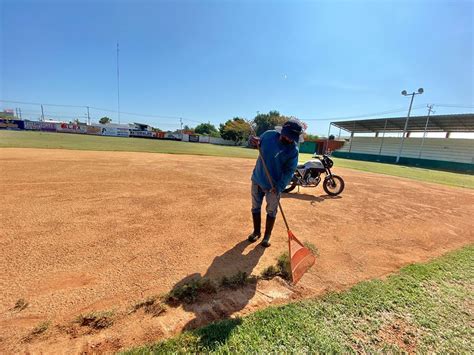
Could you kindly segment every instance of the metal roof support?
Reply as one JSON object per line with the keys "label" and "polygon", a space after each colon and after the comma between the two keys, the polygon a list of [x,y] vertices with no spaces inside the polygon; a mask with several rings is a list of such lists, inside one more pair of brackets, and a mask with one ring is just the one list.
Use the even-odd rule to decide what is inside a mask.
{"label": "metal roof support", "polygon": [[385,132],[387,125],[387,121],[388,121],[386,118],[385,122],[382,138],[380,147],[379,151],[379,155],[381,155],[381,153],[384,141]]}
{"label": "metal roof support", "polygon": [[326,155],[329,149],[329,137],[332,124],[332,121],[329,126],[327,138],[326,142],[326,146],[324,152],[325,150],[325,153]]}
{"label": "metal roof support", "polygon": [[350,144],[349,149],[349,153],[351,152],[352,144],[352,142],[354,138],[355,122],[354,120],[353,125],[353,131],[351,133]]}

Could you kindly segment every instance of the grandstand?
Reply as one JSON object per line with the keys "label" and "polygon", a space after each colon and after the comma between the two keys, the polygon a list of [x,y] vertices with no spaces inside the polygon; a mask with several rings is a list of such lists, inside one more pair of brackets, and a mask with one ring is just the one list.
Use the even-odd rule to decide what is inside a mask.
{"label": "grandstand", "polygon": [[[410,117],[405,130],[406,117],[387,118],[331,122],[332,125],[350,133],[350,138],[343,147],[332,153],[337,157],[359,160],[393,163],[436,169],[474,173],[474,139],[462,138],[452,138],[452,133],[474,133],[474,114],[451,114],[449,115],[439,115]],[[433,138],[432,133],[443,134],[443,138]],[[400,137],[394,137],[394,133],[400,135]],[[421,137],[414,137],[417,133]]]}

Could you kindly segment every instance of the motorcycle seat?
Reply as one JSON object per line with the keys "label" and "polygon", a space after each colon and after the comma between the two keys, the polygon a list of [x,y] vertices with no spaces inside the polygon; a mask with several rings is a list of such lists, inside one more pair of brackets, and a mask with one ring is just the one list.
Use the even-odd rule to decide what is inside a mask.
{"label": "motorcycle seat", "polygon": [[303,169],[304,168],[304,164],[298,164],[297,167],[297,169]]}

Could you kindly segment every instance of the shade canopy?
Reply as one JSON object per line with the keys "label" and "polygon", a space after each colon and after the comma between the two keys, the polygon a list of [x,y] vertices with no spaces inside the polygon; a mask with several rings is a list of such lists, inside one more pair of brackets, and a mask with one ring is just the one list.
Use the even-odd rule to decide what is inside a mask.
{"label": "shade canopy", "polygon": [[[409,118],[407,129],[408,132],[421,132],[425,131],[425,125],[427,132],[474,132],[474,113],[467,114],[432,115],[431,115],[426,126],[428,116],[413,116]],[[395,118],[387,118],[332,122],[331,124],[346,131],[356,133],[385,132],[403,132],[407,117],[397,117]]]}

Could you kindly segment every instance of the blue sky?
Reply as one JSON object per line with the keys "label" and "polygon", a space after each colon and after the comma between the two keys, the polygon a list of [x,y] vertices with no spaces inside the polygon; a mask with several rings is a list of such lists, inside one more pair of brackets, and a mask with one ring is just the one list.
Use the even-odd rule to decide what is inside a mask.
{"label": "blue sky", "polygon": [[[415,98],[415,105],[440,104],[474,105],[473,38],[473,1],[173,1],[44,1],[0,0],[0,99],[88,106],[117,110],[116,65],[116,42],[120,42],[120,90],[122,111],[184,118],[217,124],[235,116],[251,118],[258,112],[277,111],[307,120],[311,133],[326,133],[329,121],[315,120],[408,108],[408,99],[400,95],[401,90],[425,89],[425,93]],[[122,121],[145,121],[164,129],[179,127],[176,118],[138,117],[122,114]],[[84,115],[84,108],[45,107],[47,115]],[[0,102],[0,108],[19,107],[27,114],[38,115],[39,106]],[[435,107],[436,113],[473,112],[473,108]],[[117,123],[117,114],[91,110],[94,119],[107,114]],[[427,111],[420,107],[413,114],[423,114]],[[390,115],[405,115],[406,111]],[[191,126],[197,123],[184,120]]]}

